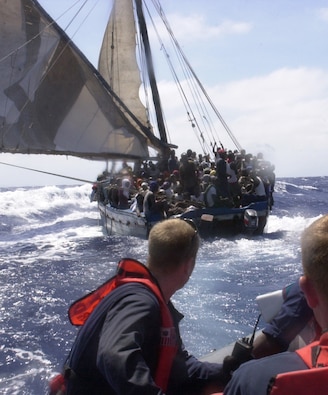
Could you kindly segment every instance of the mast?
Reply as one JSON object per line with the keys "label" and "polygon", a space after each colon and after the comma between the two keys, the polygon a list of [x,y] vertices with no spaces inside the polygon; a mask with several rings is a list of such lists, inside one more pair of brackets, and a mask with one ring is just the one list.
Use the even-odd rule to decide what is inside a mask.
{"label": "mast", "polygon": [[150,85],[151,90],[156,114],[157,123],[159,131],[160,139],[165,143],[167,143],[167,137],[160,100],[156,79],[154,71],[151,52],[147,28],[142,8],[142,0],[135,0],[136,7],[139,25],[141,35],[144,46]]}

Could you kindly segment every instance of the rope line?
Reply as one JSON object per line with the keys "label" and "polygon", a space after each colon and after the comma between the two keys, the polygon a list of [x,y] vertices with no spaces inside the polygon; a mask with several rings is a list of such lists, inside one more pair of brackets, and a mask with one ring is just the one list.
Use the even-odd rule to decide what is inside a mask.
{"label": "rope line", "polygon": [[44,171],[27,167],[11,164],[3,162],[0,162],[0,164],[9,166],[22,169],[36,172],[45,174],[73,180],[77,181],[81,181],[81,182],[93,184],[96,181],[92,181],[78,178],[67,176],[60,174],[49,172]]}

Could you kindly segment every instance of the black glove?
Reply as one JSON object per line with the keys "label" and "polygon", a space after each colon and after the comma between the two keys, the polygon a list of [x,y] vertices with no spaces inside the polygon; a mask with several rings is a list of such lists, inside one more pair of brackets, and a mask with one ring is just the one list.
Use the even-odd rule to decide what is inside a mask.
{"label": "black glove", "polygon": [[220,378],[223,384],[226,385],[230,380],[232,376],[232,374],[241,364],[241,362],[235,357],[231,355],[224,357]]}
{"label": "black glove", "polygon": [[220,374],[220,380],[224,386],[230,381],[233,372],[238,369],[240,365],[249,360],[253,359],[252,354],[252,348],[247,341],[241,339],[236,342],[233,350],[232,355],[227,356],[224,358],[222,368]]}

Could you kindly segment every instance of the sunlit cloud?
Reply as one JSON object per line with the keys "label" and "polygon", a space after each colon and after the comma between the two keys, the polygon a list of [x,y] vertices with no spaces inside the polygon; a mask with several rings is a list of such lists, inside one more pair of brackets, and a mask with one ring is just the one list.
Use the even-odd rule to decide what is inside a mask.
{"label": "sunlit cloud", "polygon": [[[318,175],[321,167],[325,168],[325,155],[327,143],[328,118],[326,112],[328,105],[328,72],[321,68],[280,68],[269,74],[208,87],[208,92],[223,117],[242,146],[252,153],[263,152],[268,160],[275,164],[278,173],[296,176],[305,175],[309,173],[307,157],[314,161],[318,167]],[[174,139],[181,151],[186,151],[189,147],[197,151],[198,143],[192,132],[186,113],[172,98],[177,96],[173,93],[174,85],[162,81],[161,85],[165,99],[165,108],[170,110],[171,131],[176,131]],[[234,148],[229,141],[223,135],[223,143],[229,149]],[[190,137],[186,139],[188,132]]]}
{"label": "sunlit cloud", "polygon": [[216,38],[217,39],[230,35],[245,34],[251,31],[252,27],[251,23],[226,20],[214,25],[209,24],[207,20],[202,15],[188,15],[184,16],[176,14],[168,15],[171,27],[178,41],[187,42],[197,39],[197,42]]}
{"label": "sunlit cloud", "polygon": [[328,22],[328,8],[322,8],[318,10],[318,14],[320,19],[325,21]]}

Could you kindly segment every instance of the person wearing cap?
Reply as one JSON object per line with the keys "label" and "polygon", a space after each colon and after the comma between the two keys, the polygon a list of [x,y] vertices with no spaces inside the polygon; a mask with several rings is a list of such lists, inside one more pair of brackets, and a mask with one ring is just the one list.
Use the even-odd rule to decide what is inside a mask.
{"label": "person wearing cap", "polygon": [[[127,395],[197,395],[210,394],[221,388],[221,364],[203,362],[188,353],[180,336],[179,325],[183,315],[175,309],[171,299],[175,292],[185,286],[193,272],[200,243],[199,234],[191,222],[178,219],[169,219],[156,224],[150,231],[148,243],[148,256],[146,265],[130,258],[122,260],[118,265],[117,284],[105,297],[100,300],[83,325],[77,336],[66,364],[67,395]],[[88,301],[88,295],[77,302],[77,315]],[[70,309],[71,316],[74,310]]]}

